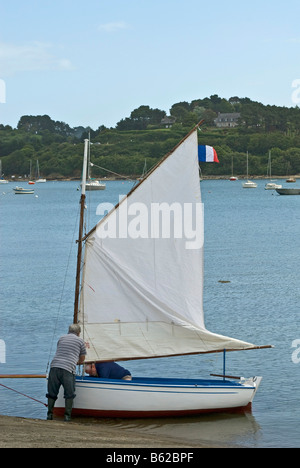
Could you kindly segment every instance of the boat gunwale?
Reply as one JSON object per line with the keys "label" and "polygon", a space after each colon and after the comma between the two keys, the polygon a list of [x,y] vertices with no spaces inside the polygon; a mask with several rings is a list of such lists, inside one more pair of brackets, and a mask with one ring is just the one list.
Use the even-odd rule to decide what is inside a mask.
{"label": "boat gunwale", "polygon": [[[169,388],[207,388],[211,389],[216,388],[225,388],[254,389],[255,385],[247,385],[245,381],[237,382],[229,380],[205,379],[196,379],[174,378],[159,378],[135,377],[131,380],[113,379],[82,376],[76,376],[76,383],[91,384],[104,384],[127,386],[147,387],[151,388],[155,387],[162,388],[162,387]],[[253,384],[256,382],[253,379]]]}

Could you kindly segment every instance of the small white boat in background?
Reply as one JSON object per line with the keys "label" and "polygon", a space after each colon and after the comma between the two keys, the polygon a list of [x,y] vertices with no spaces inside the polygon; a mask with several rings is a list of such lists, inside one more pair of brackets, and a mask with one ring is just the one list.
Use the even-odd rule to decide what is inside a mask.
{"label": "small white boat in background", "polygon": [[257,188],[257,184],[254,182],[250,180],[249,179],[249,170],[248,165],[249,167],[248,161],[249,157],[248,152],[247,150],[247,177],[248,181],[244,183],[243,184],[243,188]]}
{"label": "small white boat in background", "polygon": [[13,189],[16,195],[17,194],[34,194],[34,190],[33,189],[29,189],[22,187],[18,187],[18,186]]}
{"label": "small white boat in background", "polygon": [[97,180],[93,180],[89,179],[89,182],[86,183],[86,190],[88,191],[101,190],[105,190],[106,186],[106,184],[101,182]]}
{"label": "small white boat in background", "polygon": [[265,190],[272,190],[281,189],[282,187],[282,185],[279,185],[273,182],[270,182],[265,185]]}
{"label": "small white boat in background", "polygon": [[36,168],[37,173],[35,182],[38,183],[46,183],[46,179],[45,178],[41,178],[40,176],[39,165],[38,159],[37,162],[37,170]]}
{"label": "small white boat in background", "polygon": [[88,154],[87,169],[87,180],[85,184],[85,187],[87,191],[92,191],[105,190],[106,188],[106,184],[92,178],[91,177],[91,169],[94,165],[90,160],[90,150],[91,146],[90,137],[89,138]]}
{"label": "small white boat in background", "polygon": [[2,166],[2,162],[0,159],[0,184],[7,184],[8,182],[7,180],[3,179]]}
{"label": "small white boat in background", "polygon": [[257,184],[254,182],[249,180],[243,184],[243,188],[257,188]]}
{"label": "small white boat in background", "polygon": [[232,170],[232,175],[229,180],[232,181],[237,181],[238,179],[238,177],[233,175],[234,171],[233,173],[233,155],[232,157],[232,164],[231,162]]}
{"label": "small white boat in background", "polygon": [[[269,182],[265,185],[265,190],[274,190],[282,188],[282,185],[276,184],[274,180]],[[272,177],[272,166],[271,155],[271,151],[269,151],[268,165],[267,168],[267,178],[271,179]]]}

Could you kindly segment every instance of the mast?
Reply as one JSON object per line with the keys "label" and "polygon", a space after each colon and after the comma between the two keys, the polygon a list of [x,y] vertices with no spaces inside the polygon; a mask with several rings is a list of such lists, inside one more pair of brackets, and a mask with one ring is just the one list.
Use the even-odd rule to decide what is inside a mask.
{"label": "mast", "polygon": [[78,244],[77,262],[76,279],[75,291],[74,312],[74,317],[73,322],[76,323],[78,322],[78,313],[79,301],[80,287],[81,267],[82,251],[83,239],[82,241],[83,234],[84,214],[86,194],[86,187],[87,165],[89,140],[85,138],[84,145],[84,156],[83,160],[82,183],[82,187],[80,203],[80,210],[79,233],[79,237],[77,242]]}

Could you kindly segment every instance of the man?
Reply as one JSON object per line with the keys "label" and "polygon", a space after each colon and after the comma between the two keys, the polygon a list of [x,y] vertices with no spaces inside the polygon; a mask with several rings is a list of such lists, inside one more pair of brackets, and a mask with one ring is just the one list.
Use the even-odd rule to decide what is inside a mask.
{"label": "man", "polygon": [[132,380],[131,373],[126,369],[122,367],[118,364],[114,362],[104,362],[102,363],[93,363],[85,365],[85,372],[91,376],[96,377],[114,379]]}
{"label": "man", "polygon": [[72,412],[73,400],[75,397],[75,378],[76,366],[84,363],[86,352],[86,348],[84,342],[79,336],[81,332],[81,328],[78,324],[74,324],[69,327],[69,333],[60,338],[57,345],[57,350],[50,366],[50,372],[48,380],[48,392],[46,396],[48,399],[48,409],[47,420],[53,420],[53,410],[61,385],[64,387],[65,408],[65,421],[70,421]]}

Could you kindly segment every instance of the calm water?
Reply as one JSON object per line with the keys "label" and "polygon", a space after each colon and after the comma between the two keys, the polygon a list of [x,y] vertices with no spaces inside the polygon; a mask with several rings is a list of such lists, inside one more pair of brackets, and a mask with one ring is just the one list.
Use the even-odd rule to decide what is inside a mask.
{"label": "calm water", "polygon": [[[300,338],[299,319],[299,301],[300,297],[298,268],[300,248],[300,197],[285,197],[264,189],[265,181],[259,181],[257,190],[243,189],[241,181],[203,181],[202,192],[205,208],[205,291],[204,304],[206,327],[212,331],[260,344],[274,344],[274,349],[230,353],[227,357],[227,373],[234,375],[262,375],[264,379],[255,399],[252,415],[234,416],[222,415],[179,419],[140,421],[106,420],[109,425],[131,428],[139,428],[145,432],[183,437],[193,442],[201,441],[257,447],[300,447],[299,366],[292,361],[293,341]],[[0,301],[0,339],[6,343],[6,363],[0,363],[0,373],[44,373],[55,349],[57,338],[64,333],[72,320],[79,203],[80,194],[77,190],[78,182],[49,182],[35,186],[35,195],[19,196],[12,193],[13,183],[0,187],[0,276],[1,280]],[[208,377],[210,372],[222,373],[222,357],[218,355],[199,356],[132,362],[127,364],[134,374],[197,377]],[[45,408],[42,404],[0,387],[0,414],[40,418],[45,418]],[[90,228],[97,222],[96,207],[102,201],[117,202],[119,194],[126,194],[134,184],[127,182],[107,182],[107,190],[88,194],[88,202],[91,207]],[[4,380],[0,382],[45,403],[45,380]]]}

